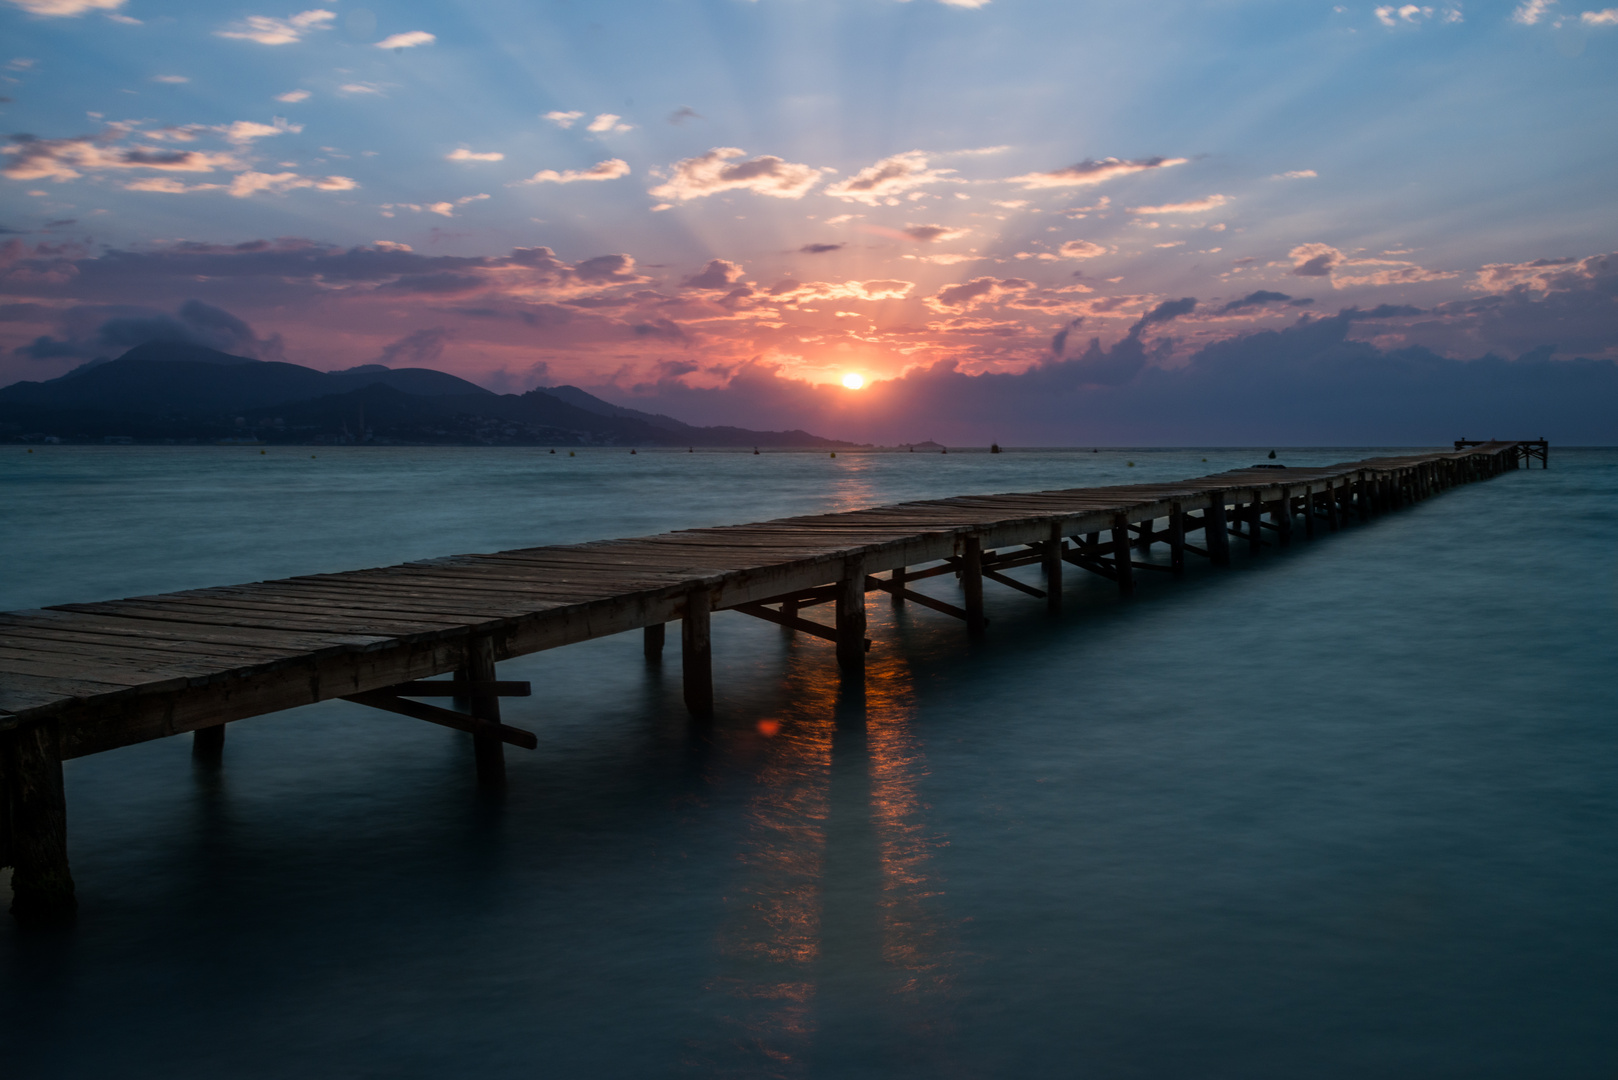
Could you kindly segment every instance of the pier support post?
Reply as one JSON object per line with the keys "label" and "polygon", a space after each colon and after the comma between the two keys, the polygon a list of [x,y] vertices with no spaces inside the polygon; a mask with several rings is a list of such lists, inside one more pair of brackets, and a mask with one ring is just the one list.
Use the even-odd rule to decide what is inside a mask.
{"label": "pier support post", "polygon": [[1053,522],[1050,526],[1048,538],[1045,542],[1042,551],[1042,556],[1048,612],[1053,615],[1059,614],[1062,606],[1063,548],[1065,542],[1060,522]]}
{"label": "pier support post", "polygon": [[661,664],[666,638],[666,624],[662,623],[649,624],[644,628],[643,645],[643,655],[646,662],[650,664]]}
{"label": "pier support post", "polygon": [[192,750],[193,758],[203,761],[216,763],[221,760],[225,743],[226,723],[220,723],[208,727],[195,729],[193,733],[193,745]]}
{"label": "pier support post", "polygon": [[1263,545],[1261,524],[1263,512],[1263,504],[1259,497],[1259,493],[1256,488],[1251,494],[1250,501],[1246,504],[1246,509],[1249,549],[1251,553],[1256,554],[1260,553]]}
{"label": "pier support post", "polygon": [[1305,535],[1306,539],[1313,539],[1316,532],[1316,510],[1319,499],[1319,494],[1311,490],[1302,499]]}
{"label": "pier support post", "polygon": [[691,716],[703,718],[713,714],[713,687],[710,633],[711,603],[708,589],[704,586],[692,589],[687,593],[682,626],[682,668],[684,701]]}
{"label": "pier support post", "polygon": [[1210,492],[1210,504],[1204,512],[1204,541],[1212,563],[1221,566],[1229,565],[1230,559],[1229,540],[1225,501],[1226,495],[1221,491]]}
{"label": "pier support post", "polygon": [[[470,684],[469,694],[470,714],[475,718],[497,724],[500,720],[499,696],[494,686],[496,675],[493,638],[486,634],[473,637],[468,643],[466,663],[463,669]],[[473,739],[478,783],[481,788],[491,791],[503,790],[506,781],[503,742],[494,734],[474,734]]]}
{"label": "pier support post", "polygon": [[898,607],[903,606],[904,602],[903,590],[906,588],[907,568],[902,566],[894,569],[891,573],[891,580],[895,588],[890,594],[892,606]]}
{"label": "pier support post", "polygon": [[1168,541],[1170,548],[1172,573],[1176,576],[1183,575],[1185,564],[1185,515],[1181,504],[1173,503],[1168,521]]}
{"label": "pier support post", "polygon": [[961,566],[961,576],[969,636],[975,638],[983,636],[986,626],[983,607],[982,551],[980,538],[971,534],[964,539],[963,556]]}
{"label": "pier support post", "polygon": [[1282,487],[1279,499],[1270,504],[1272,521],[1276,528],[1279,545],[1286,546],[1290,544],[1293,524],[1292,517],[1292,502],[1289,488]]}
{"label": "pier support post", "polygon": [[1334,532],[1339,530],[1339,517],[1337,501],[1339,492],[1334,484],[1327,487],[1327,496],[1323,502],[1325,510],[1327,532]]}
{"label": "pier support post", "polygon": [[1133,591],[1134,585],[1129,526],[1126,515],[1119,514],[1115,516],[1111,532],[1114,552],[1114,564],[1119,590],[1122,595],[1128,595]]}
{"label": "pier support post", "polygon": [[11,913],[20,920],[44,920],[69,916],[76,908],[75,890],[67,859],[65,794],[60,753],[60,733],[56,724],[44,723],[13,731],[0,740],[0,814],[6,818],[5,827],[0,829],[0,865],[10,864],[13,868]]}
{"label": "pier support post", "polygon": [[836,654],[839,665],[847,674],[863,674],[865,667],[866,614],[864,557],[854,556],[845,560],[843,576],[838,583],[836,598]]}

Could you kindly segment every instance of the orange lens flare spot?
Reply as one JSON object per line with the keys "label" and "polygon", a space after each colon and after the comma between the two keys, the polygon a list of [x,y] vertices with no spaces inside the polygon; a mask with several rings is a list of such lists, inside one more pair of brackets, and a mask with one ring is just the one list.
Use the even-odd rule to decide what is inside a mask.
{"label": "orange lens flare spot", "polygon": [[850,373],[844,375],[842,379],[842,385],[849,389],[859,389],[863,387],[865,381],[863,375],[856,373]]}
{"label": "orange lens flare spot", "polygon": [[779,733],[781,726],[781,721],[774,719],[761,719],[756,725],[758,732],[765,737],[772,737]]}

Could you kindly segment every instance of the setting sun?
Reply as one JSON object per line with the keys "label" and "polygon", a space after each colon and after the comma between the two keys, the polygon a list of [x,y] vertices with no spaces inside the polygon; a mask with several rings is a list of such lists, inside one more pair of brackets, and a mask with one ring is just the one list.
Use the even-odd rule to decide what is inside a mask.
{"label": "setting sun", "polygon": [[864,380],[863,376],[857,373],[850,373],[843,376],[842,381],[842,385],[849,389],[858,389],[862,388],[864,384]]}

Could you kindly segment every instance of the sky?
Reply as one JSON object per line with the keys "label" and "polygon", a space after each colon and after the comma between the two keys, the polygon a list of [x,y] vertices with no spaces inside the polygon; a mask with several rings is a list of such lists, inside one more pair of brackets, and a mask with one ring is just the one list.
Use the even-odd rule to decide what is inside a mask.
{"label": "sky", "polygon": [[366,363],[440,368],[504,393],[564,383],[692,422],[797,428],[863,441],[1242,442],[1248,435],[1315,443],[1531,436],[1618,443],[1618,10],[1574,0],[1389,5],[1281,0],[645,0],[205,4],[175,0],[0,0],[0,384],[52,377],[158,337],[334,371]]}

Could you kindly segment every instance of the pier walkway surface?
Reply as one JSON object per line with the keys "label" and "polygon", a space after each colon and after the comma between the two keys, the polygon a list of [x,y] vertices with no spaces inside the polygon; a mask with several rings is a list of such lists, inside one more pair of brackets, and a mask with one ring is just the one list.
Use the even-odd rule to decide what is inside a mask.
{"label": "pier walkway surface", "polygon": [[[396,566],[0,614],[0,866],[13,866],[13,912],[20,917],[57,917],[75,907],[67,854],[63,760],[193,731],[198,754],[220,754],[226,723],[338,697],[472,733],[480,784],[496,788],[504,782],[503,744],[536,747],[535,735],[500,723],[499,697],[530,694],[529,684],[496,679],[497,660],[643,628],[648,661],[661,657],[666,622],[680,621],[684,699],[694,717],[712,713],[710,613],[730,609],[836,642],[837,663],[857,678],[867,649],[864,598],[873,590],[959,618],[973,635],[984,634],[983,583],[1021,590],[1059,611],[1065,565],[1108,578],[1128,593],[1140,572],[1181,573],[1188,555],[1227,564],[1232,541],[1258,549],[1349,524],[1534,460],[1549,464],[1545,442],[1461,442],[1453,450],[1311,468],[1260,466],[1180,482],[949,498],[616,540],[444,557]],[[946,574],[959,577],[959,605],[910,589],[915,581]],[[1008,569],[1038,564],[1044,589],[1005,574]],[[831,624],[804,618],[806,609],[834,604]],[[1157,544],[1166,545],[1168,562],[1149,559]],[[451,698],[450,709],[419,698]]]}

